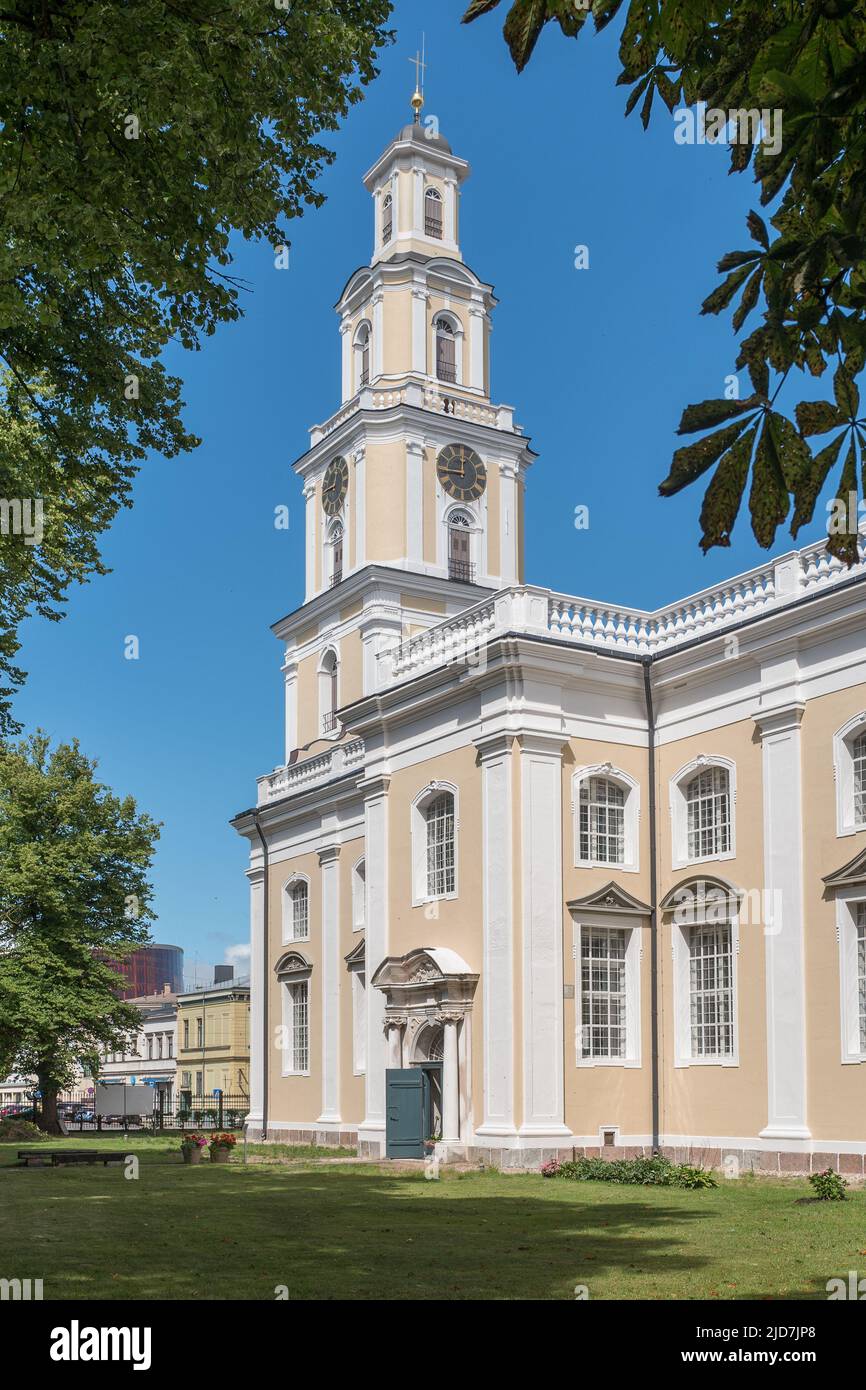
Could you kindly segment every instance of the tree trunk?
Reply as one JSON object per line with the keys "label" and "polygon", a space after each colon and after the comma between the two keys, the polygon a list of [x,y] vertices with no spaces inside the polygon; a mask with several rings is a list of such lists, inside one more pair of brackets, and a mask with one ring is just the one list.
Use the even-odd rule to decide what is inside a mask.
{"label": "tree trunk", "polygon": [[62,1135],[62,1130],[58,1118],[57,1107],[58,1085],[48,1077],[38,1073],[38,1088],[41,1093],[41,1099],[37,1102],[36,1123],[44,1132],[55,1135]]}

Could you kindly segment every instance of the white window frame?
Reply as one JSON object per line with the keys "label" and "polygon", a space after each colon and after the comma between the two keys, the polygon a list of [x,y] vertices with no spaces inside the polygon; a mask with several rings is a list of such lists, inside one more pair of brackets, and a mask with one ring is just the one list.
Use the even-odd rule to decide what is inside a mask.
{"label": "white window frame", "polygon": [[[283,884],[281,892],[282,922],[282,943],[287,944],[310,940],[311,892],[311,881],[308,875],[299,871],[293,873]],[[301,937],[295,936],[293,889],[303,882],[307,889],[307,935]]]}
{"label": "white window frame", "polygon": [[[639,869],[640,786],[628,773],[609,763],[582,766],[573,773],[572,780],[573,855],[575,867],[602,867],[635,874]],[[620,786],[625,794],[623,811],[624,831],[623,862],[614,864],[609,861],[580,857],[580,792],[582,784],[594,777],[604,778]]]}
{"label": "white window frame", "polygon": [[[736,812],[737,800],[736,765],[734,761],[720,755],[701,754],[681,768],[670,780],[669,790],[672,842],[672,868],[677,869],[700,864],[727,860],[736,858]],[[686,793],[687,785],[696,774],[719,767],[727,772],[730,810],[730,848],[718,854],[691,857],[688,852],[688,809]]]}
{"label": "white window frame", "polygon": [[836,890],[836,931],[839,955],[840,1011],[841,1037],[841,1059],[844,1064],[866,1063],[866,1050],[862,1047],[860,1033],[858,963],[858,908],[861,904],[866,912],[866,884],[859,884]]}
{"label": "white window frame", "polygon": [[[575,1004],[575,1060],[578,1068],[604,1067],[637,1068],[641,1067],[641,986],[642,928],[632,917],[621,917],[614,914],[605,914],[603,921],[588,915],[574,922]],[[596,930],[626,931],[625,975],[626,1044],[624,1057],[583,1057],[582,1052],[582,1020],[583,1004],[582,959],[583,932]]]}
{"label": "white window frame", "polygon": [[[739,1067],[739,1010],[738,987],[739,959],[739,912],[732,907],[733,897],[729,896],[726,903],[711,896],[707,901],[718,905],[707,910],[700,897],[692,896],[682,910],[683,920],[678,922],[675,908],[671,924],[673,968],[674,1004],[675,1067],[704,1066]],[[723,925],[730,925],[731,939],[732,1050],[730,1056],[699,1056],[692,1053],[691,1028],[691,934],[693,927]]]}
{"label": "white window frame", "polygon": [[362,855],[353,866],[351,872],[352,931],[356,932],[364,930],[366,919],[366,856]]}
{"label": "white window frame", "polygon": [[861,711],[850,719],[835,733],[833,743],[834,775],[836,794],[836,834],[838,839],[866,830],[866,820],[858,822],[855,816],[855,801],[853,745],[859,735],[866,731],[866,711]]}
{"label": "white window frame", "polygon": [[[326,733],[324,726],[326,715],[335,714],[341,703],[341,665],[339,645],[334,642],[328,642],[321,654],[317,667],[319,715],[319,737],[338,738],[341,732],[339,720],[336,720],[332,729]],[[334,672],[324,666],[328,655],[333,655],[336,665],[335,670],[336,680],[333,679]],[[334,684],[336,688],[336,697],[333,696]]]}
{"label": "white window frame", "polygon": [[[449,781],[434,780],[428,783],[414,798],[410,811],[412,863],[412,906],[422,906],[430,902],[456,899],[459,894],[459,843],[460,839],[459,802],[459,788]],[[441,894],[429,894],[427,890],[427,833],[426,810],[430,803],[441,794],[448,792],[454,797],[454,890]]]}
{"label": "white window frame", "polygon": [[[373,379],[372,360],[373,337],[371,321],[365,317],[356,327],[352,340],[352,395],[356,394],[361,390],[370,385]],[[362,341],[362,336],[365,332],[368,367],[366,382],[362,382],[364,349],[365,345]]]}
{"label": "white window frame", "polygon": [[[426,239],[440,242],[445,239],[445,201],[440,190],[433,184],[429,184],[424,188],[423,199],[423,208],[422,215],[424,219],[423,233]],[[427,214],[428,202],[432,204],[438,204],[440,232],[438,237],[427,231]]]}
{"label": "white window frame", "polygon": [[364,961],[349,965],[351,980],[353,1075],[358,1076],[366,1075],[367,1012],[366,983],[366,971]]}
{"label": "white window frame", "polygon": [[[453,386],[460,386],[464,384],[463,364],[464,360],[464,329],[461,319],[453,312],[439,308],[433,315],[431,320],[432,342],[431,367],[430,379],[438,385],[440,389],[447,393],[448,389]],[[452,330],[455,346],[455,381],[452,383],[439,378],[437,368],[437,326],[440,320],[446,322]]]}
{"label": "white window frame", "polygon": [[[309,1075],[312,1032],[311,1017],[311,1005],[310,972],[301,972],[294,978],[281,981],[281,994],[283,1037],[283,1046],[281,1050],[281,1073],[283,1077]],[[296,1066],[297,1059],[295,1045],[295,1010],[298,993],[302,988],[305,992],[306,1012],[306,1067]]]}

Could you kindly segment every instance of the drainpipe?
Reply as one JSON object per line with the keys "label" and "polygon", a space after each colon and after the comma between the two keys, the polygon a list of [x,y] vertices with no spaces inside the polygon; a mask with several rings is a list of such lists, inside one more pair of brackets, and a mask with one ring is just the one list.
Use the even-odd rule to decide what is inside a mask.
{"label": "drainpipe", "polygon": [[659,1106],[659,1007],[657,904],[657,834],[655,753],[656,739],[651,673],[652,669],[652,657],[642,658],[648,738],[648,776],[650,867],[651,1015],[651,1076],[652,1144],[653,1153],[658,1151],[660,1138]]}
{"label": "drainpipe", "polygon": [[267,1142],[268,1103],[268,1060],[269,1056],[268,1001],[269,927],[269,890],[268,875],[269,865],[268,846],[260,824],[257,810],[254,814],[255,828],[262,847],[263,859],[263,900],[262,981],[262,1034],[261,1038],[262,1054],[262,1141]]}

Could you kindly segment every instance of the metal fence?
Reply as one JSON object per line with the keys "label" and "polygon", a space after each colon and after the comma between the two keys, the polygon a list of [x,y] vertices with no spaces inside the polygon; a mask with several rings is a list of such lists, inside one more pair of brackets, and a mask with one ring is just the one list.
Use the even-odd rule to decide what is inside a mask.
{"label": "metal fence", "polygon": [[[93,1096],[83,1092],[58,1102],[58,1111],[69,1134],[93,1132],[158,1132],[162,1130],[241,1130],[249,1109],[249,1097],[242,1094],[223,1094],[219,1096],[199,1096],[183,1091],[168,1097],[152,1088],[140,1086],[142,1104],[140,1112],[97,1116]],[[27,1111],[42,1104],[38,1099],[26,1102]]]}

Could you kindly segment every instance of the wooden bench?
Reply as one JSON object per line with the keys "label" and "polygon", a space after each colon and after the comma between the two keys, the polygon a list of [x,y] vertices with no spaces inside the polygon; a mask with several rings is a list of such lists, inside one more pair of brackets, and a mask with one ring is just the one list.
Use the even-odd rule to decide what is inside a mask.
{"label": "wooden bench", "polygon": [[124,1162],[126,1155],[119,1151],[106,1151],[72,1149],[68,1150],[18,1150],[18,1161],[20,1166],[60,1166],[71,1164],[102,1162],[104,1167],[113,1162],[120,1163]]}

